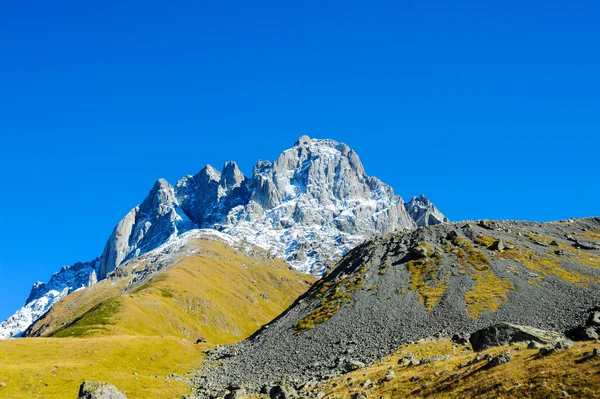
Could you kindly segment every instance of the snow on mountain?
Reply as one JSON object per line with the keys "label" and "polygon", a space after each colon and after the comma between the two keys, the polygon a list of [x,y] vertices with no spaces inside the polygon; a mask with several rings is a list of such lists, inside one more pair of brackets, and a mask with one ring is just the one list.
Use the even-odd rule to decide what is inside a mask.
{"label": "snow on mountain", "polygon": [[105,246],[100,260],[94,261],[87,276],[75,272],[78,264],[64,268],[53,276],[48,284],[36,283],[25,307],[1,325],[0,336],[13,336],[46,311],[68,289],[87,285],[87,278],[102,280],[123,263],[159,248],[167,242],[170,246],[181,237],[190,237],[189,231],[199,229],[213,229],[244,242],[256,245],[287,261],[298,270],[320,276],[350,249],[359,243],[375,235],[384,234],[400,229],[413,229],[419,226],[442,223],[449,221],[425,196],[415,197],[407,204],[388,186],[375,177],[367,175],[357,154],[345,144],[330,140],[312,139],[302,135],[293,147],[283,152],[274,162],[258,161],[251,177],[245,177],[234,161],[227,162],[220,172],[208,164],[196,174],[184,177],[173,187],[165,179],[159,179],[143,202],[128,213],[115,227]]}
{"label": "snow on mountain", "polygon": [[106,244],[101,259],[98,278],[103,279],[120,264],[127,259],[149,251],[159,246],[171,238],[191,229],[195,228],[195,226],[177,204],[173,188],[165,179],[158,179],[147,197],[140,205],[133,209],[118,223]]}
{"label": "snow on mountain", "polygon": [[90,262],[81,263],[79,262],[70,266],[63,266],[60,271],[54,273],[48,283],[38,282],[34,284],[25,305],[9,318],[0,324],[0,339],[4,339],[21,335],[31,324],[49,310],[51,306],[63,297],[76,290],[96,283],[97,279],[96,271],[100,263],[100,259],[98,258]]}

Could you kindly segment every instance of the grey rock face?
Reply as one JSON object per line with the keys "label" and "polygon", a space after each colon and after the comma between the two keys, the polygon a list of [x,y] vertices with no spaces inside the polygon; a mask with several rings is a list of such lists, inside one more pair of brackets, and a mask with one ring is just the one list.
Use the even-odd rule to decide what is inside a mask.
{"label": "grey rock face", "polygon": [[409,202],[405,204],[407,212],[419,227],[428,225],[432,225],[449,222],[448,218],[444,216],[428,198],[423,195],[419,197],[413,197]]}
{"label": "grey rock face", "polygon": [[78,399],[127,399],[126,395],[120,391],[114,386],[106,383],[96,382],[83,382],[80,387]]}
{"label": "grey rock face", "polygon": [[146,199],[138,206],[130,211],[118,224],[107,242],[102,256],[98,275],[98,279],[103,279],[125,260],[153,249],[166,242],[172,237],[196,227],[177,204],[173,187],[163,179],[159,179],[155,184]]}
{"label": "grey rock face", "polygon": [[[188,176],[177,183],[176,194],[181,207],[194,223],[201,227],[218,229],[232,235],[245,238],[283,258],[302,271],[319,275],[351,248],[366,238],[400,229],[413,229],[418,223],[409,213],[401,197],[395,195],[392,189],[376,178],[367,175],[357,154],[346,145],[332,140],[318,140],[303,136],[296,142],[294,147],[283,152],[274,162],[258,161],[251,178],[245,178],[233,162],[227,162],[220,173],[208,165],[195,176]],[[421,225],[440,223],[448,220],[422,195],[410,208]]]}

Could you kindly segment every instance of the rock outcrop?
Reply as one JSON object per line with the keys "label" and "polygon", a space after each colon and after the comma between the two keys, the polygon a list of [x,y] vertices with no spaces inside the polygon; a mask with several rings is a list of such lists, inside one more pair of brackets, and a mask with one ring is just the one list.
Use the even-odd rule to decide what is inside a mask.
{"label": "rock outcrop", "polygon": [[133,209],[118,223],[106,244],[102,255],[99,269],[98,278],[103,279],[120,264],[131,257],[147,252],[161,245],[171,238],[196,227],[177,204],[173,187],[165,179],[158,179],[147,197],[140,205]]}
{"label": "rock outcrop", "polygon": [[114,386],[110,384],[98,382],[83,382],[80,387],[78,397],[77,399],[127,399],[126,395],[120,391]]}

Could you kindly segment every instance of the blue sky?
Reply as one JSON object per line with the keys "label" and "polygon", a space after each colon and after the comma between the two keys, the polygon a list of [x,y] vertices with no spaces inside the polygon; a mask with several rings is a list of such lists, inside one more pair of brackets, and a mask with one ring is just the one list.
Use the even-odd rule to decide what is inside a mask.
{"label": "blue sky", "polygon": [[22,305],[34,280],[46,280],[62,265],[98,257],[115,223],[145,197],[157,177],[173,182],[209,163],[219,168],[226,160],[236,160],[247,175],[258,159],[273,159],[303,134],[346,142],[359,153],[368,172],[394,187],[406,199],[425,192],[451,220],[483,218],[545,220],[599,215],[600,35],[596,2],[479,1],[323,2],[51,2],[21,1],[4,3],[0,15],[0,166],[2,180],[0,200],[0,320]]}

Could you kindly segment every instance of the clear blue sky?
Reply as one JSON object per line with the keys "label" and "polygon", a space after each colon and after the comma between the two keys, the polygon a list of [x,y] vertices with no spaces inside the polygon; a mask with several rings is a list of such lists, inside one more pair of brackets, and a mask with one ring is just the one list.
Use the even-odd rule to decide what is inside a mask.
{"label": "clear blue sky", "polygon": [[425,192],[451,220],[483,218],[545,220],[599,215],[600,127],[600,49],[599,6],[594,1],[424,1],[388,2],[275,2],[21,1],[5,2],[0,13],[0,166],[1,174],[0,217],[0,320],[22,305],[34,280],[46,280],[62,265],[98,257],[115,223],[142,200],[156,179],[162,176],[172,183],[208,163],[220,168],[224,161],[234,159],[248,175],[257,159],[273,159],[303,134],[346,142],[359,153],[368,172],[391,185],[405,198]]}

